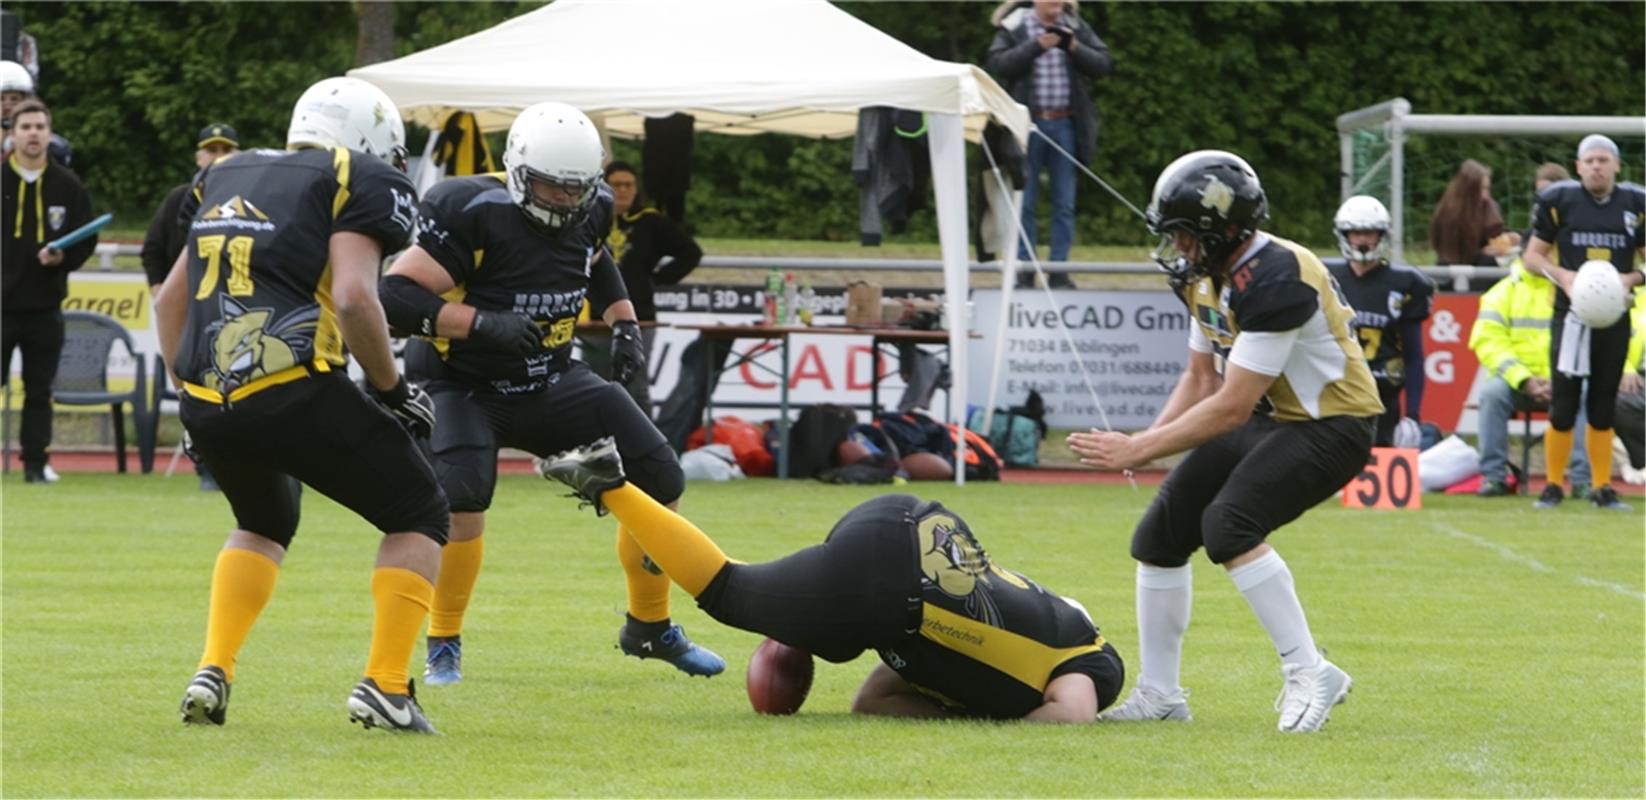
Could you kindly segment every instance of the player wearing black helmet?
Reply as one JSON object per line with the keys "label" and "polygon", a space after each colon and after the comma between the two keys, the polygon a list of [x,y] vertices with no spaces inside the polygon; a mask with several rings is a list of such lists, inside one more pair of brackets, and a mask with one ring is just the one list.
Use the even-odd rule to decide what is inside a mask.
{"label": "player wearing black helmet", "polygon": [[1150,429],[1133,435],[1099,431],[1071,434],[1069,444],[1085,465],[1126,470],[1168,455],[1191,451],[1170,473],[1134,532],[1131,551],[1138,564],[1136,593],[1141,659],[1141,673],[1128,701],[1102,715],[1105,720],[1188,720],[1186,693],[1179,685],[1179,662],[1192,599],[1189,557],[1199,548],[1224,567],[1271,637],[1283,663],[1279,729],[1288,732],[1318,731],[1349,690],[1351,678],[1317,650],[1285,560],[1265,541],[1269,533],[1336,492],[1365,466],[1381,402],[1352,326],[1354,316],[1321,261],[1305,248],[1260,231],[1269,207],[1258,176],[1242,158],[1223,151],[1197,151],[1177,159],[1160,176],[1146,214],[1151,231],[1163,237],[1155,253],[1191,314],[1188,368]]}

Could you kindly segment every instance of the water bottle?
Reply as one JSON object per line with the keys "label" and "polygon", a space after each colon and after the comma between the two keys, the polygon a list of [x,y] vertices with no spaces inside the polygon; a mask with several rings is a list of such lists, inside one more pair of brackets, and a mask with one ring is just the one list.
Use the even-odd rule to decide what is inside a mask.
{"label": "water bottle", "polygon": [[794,274],[786,271],[783,275],[783,301],[780,307],[779,317],[782,325],[791,325],[796,322],[798,315],[798,289]]}
{"label": "water bottle", "polygon": [[782,273],[774,266],[768,273],[765,285],[763,309],[763,320],[765,324],[770,325],[780,324],[781,315],[780,302],[782,287]]}
{"label": "water bottle", "polygon": [[812,326],[816,307],[816,295],[809,281],[802,284],[799,294],[798,309],[799,320],[802,325]]}

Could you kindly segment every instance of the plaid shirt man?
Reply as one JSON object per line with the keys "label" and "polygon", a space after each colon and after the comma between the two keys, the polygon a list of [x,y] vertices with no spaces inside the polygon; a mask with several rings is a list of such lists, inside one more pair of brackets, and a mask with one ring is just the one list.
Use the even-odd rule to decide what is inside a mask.
{"label": "plaid shirt man", "polygon": [[[1034,111],[1059,111],[1068,109],[1070,105],[1070,87],[1066,51],[1056,46],[1046,50],[1035,60],[1033,72],[1034,88]],[[1030,13],[1026,15],[1025,28],[1031,40],[1048,31],[1036,14]]]}

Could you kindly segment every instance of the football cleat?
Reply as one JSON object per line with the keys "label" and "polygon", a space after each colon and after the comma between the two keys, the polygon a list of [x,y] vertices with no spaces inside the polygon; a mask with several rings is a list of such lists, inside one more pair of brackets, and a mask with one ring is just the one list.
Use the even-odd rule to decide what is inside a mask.
{"label": "football cleat", "polygon": [[1323,658],[1313,667],[1290,663],[1283,666],[1282,673],[1285,679],[1281,693],[1276,699],[1275,707],[1280,713],[1278,728],[1283,732],[1312,732],[1320,730],[1327,722],[1332,707],[1344,701],[1352,685],[1350,677],[1339,668]]}
{"label": "football cleat", "polygon": [[1141,685],[1136,687],[1124,702],[1101,713],[1097,718],[1101,721],[1189,721],[1193,719],[1187,703],[1188,690],[1179,689],[1174,696]]}
{"label": "football cleat", "polygon": [[1548,484],[1543,490],[1533,507],[1537,509],[1550,509],[1559,506],[1565,498],[1564,492],[1558,484]]}
{"label": "football cleat", "polygon": [[225,678],[225,674],[219,667],[208,665],[197,672],[186,689],[180,708],[182,722],[186,724],[210,724],[220,726],[225,724],[226,708],[230,694],[230,685]]}
{"label": "football cleat", "polygon": [[428,641],[428,652],[425,671],[425,685],[449,685],[461,682],[461,636],[439,637],[429,636]]}
{"label": "football cleat", "polygon": [[1513,494],[1506,482],[1495,480],[1483,480],[1477,490],[1476,495],[1483,498],[1498,497]]}
{"label": "football cleat", "polygon": [[682,627],[678,625],[647,624],[635,621],[631,618],[620,631],[619,648],[624,654],[643,659],[657,658],[664,660],[688,675],[709,677],[722,673],[725,668],[725,660],[715,653],[690,641]]}
{"label": "football cleat", "polygon": [[604,516],[607,512],[599,497],[606,491],[620,487],[625,483],[625,475],[614,437],[607,436],[585,445],[536,462],[536,471],[545,478],[563,483],[573,490],[573,496],[581,500],[583,504],[594,506],[597,515]]}
{"label": "football cleat", "polygon": [[1616,492],[1611,486],[1602,486],[1592,492],[1589,497],[1590,501],[1596,508],[1626,512],[1631,510],[1631,506],[1621,501]]}
{"label": "football cleat", "polygon": [[368,729],[380,727],[397,732],[438,734],[423,712],[415,697],[414,682],[408,681],[406,694],[385,694],[372,678],[365,678],[356,685],[347,702],[351,722],[358,722]]}

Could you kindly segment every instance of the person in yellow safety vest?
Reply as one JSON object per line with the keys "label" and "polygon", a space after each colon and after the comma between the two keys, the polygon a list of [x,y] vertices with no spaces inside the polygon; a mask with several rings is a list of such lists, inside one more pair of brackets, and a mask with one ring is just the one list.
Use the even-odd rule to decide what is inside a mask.
{"label": "person in yellow safety vest", "polygon": [[[1481,455],[1480,466],[1482,481],[1477,494],[1482,497],[1497,497],[1511,494],[1506,481],[1509,419],[1519,410],[1548,410],[1551,394],[1549,354],[1554,283],[1526,269],[1518,257],[1511,265],[1511,274],[1497,282],[1481,297],[1478,314],[1470,334],[1469,346],[1490,377],[1479,389],[1477,426]],[[1591,469],[1582,448],[1573,448],[1568,472],[1576,499],[1587,495]]]}
{"label": "person in yellow safety vest", "polygon": [[1617,439],[1626,451],[1630,469],[1639,471],[1646,467],[1646,377],[1643,373],[1643,353],[1646,349],[1646,291],[1637,291],[1634,303],[1630,311],[1632,333],[1617,396],[1614,424]]}

